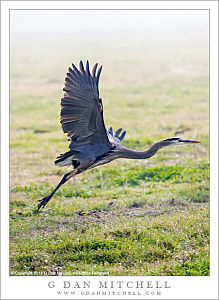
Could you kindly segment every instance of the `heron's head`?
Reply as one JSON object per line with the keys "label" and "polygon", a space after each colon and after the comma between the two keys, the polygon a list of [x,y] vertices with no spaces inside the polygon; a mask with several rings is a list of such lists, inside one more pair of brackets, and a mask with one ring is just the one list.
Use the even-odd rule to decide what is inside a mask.
{"label": "heron's head", "polygon": [[186,140],[176,137],[172,137],[174,138],[169,138],[164,140],[160,142],[160,146],[161,148],[164,147],[171,145],[176,145],[191,144],[196,144],[201,142],[194,140]]}

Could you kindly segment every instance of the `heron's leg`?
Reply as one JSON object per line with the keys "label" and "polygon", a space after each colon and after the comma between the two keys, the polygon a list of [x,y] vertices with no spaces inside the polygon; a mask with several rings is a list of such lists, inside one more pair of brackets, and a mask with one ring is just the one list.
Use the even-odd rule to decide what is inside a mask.
{"label": "heron's leg", "polygon": [[65,174],[59,183],[56,187],[49,195],[45,197],[40,200],[39,199],[38,210],[42,207],[42,208],[45,207],[45,206],[53,196],[55,193],[60,187],[62,185],[66,182],[71,178],[75,176],[79,173],[77,169],[73,170],[72,171]]}

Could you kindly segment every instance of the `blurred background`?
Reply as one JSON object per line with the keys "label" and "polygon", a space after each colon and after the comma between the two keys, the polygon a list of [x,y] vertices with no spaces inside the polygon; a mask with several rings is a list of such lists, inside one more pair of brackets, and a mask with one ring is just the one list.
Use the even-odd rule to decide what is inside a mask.
{"label": "blurred background", "polygon": [[[101,96],[103,97],[106,111],[105,117],[109,123],[117,124],[118,116],[120,124],[123,118],[118,107],[126,108],[126,114],[132,114],[139,113],[143,116],[135,120],[133,125],[138,132],[138,126],[151,127],[150,116],[154,117],[162,111],[163,119],[154,119],[159,127],[171,125],[170,114],[174,112],[177,116],[177,110],[184,100],[183,108],[185,116],[195,122],[198,117],[199,130],[206,126],[206,120],[202,119],[201,126],[198,114],[191,116],[191,106],[197,106],[197,110],[208,110],[208,101],[206,92],[208,84],[208,11],[198,10],[134,10],[130,11],[120,10],[115,11],[97,10],[84,11],[76,10],[50,11],[42,10],[12,10],[10,14],[11,42],[11,90],[12,110],[18,105],[27,109],[29,104],[36,106],[45,106],[51,105],[50,110],[57,113],[59,109],[59,100],[62,95],[64,79],[68,67],[73,62],[77,65],[79,61],[89,59],[91,64],[98,62],[103,66],[103,70],[100,85]],[[192,92],[199,87],[200,95],[188,102]],[[180,121],[177,117],[175,127],[180,126]],[[33,110],[34,118],[40,118]]]}

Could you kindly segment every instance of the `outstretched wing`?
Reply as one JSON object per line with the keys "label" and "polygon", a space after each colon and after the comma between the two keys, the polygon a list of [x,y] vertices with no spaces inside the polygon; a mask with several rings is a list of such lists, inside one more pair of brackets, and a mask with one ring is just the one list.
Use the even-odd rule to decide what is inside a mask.
{"label": "outstretched wing", "polygon": [[95,64],[91,75],[89,67],[89,62],[87,61],[85,69],[81,60],[79,71],[72,63],[72,68],[69,68],[67,75],[65,79],[64,96],[61,100],[61,118],[60,122],[63,130],[67,135],[71,141],[70,148],[74,153],[74,157],[82,161],[86,161],[93,160],[97,157],[109,151],[112,147],[112,146],[108,138],[103,118],[103,108],[102,101],[99,97],[98,83],[102,67],[102,65],[97,72],[97,64]]}

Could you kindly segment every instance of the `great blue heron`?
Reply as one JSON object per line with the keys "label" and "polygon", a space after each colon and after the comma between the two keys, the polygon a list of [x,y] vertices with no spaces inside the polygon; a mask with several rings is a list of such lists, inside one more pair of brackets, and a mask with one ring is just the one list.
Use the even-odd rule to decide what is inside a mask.
{"label": "great blue heron", "polygon": [[102,100],[99,96],[98,84],[102,68],[102,65],[97,72],[97,62],[94,66],[91,73],[89,67],[89,61],[86,62],[86,67],[85,69],[81,60],[78,68],[73,64],[68,70],[67,76],[65,79],[64,96],[61,100],[61,118],[60,122],[64,132],[70,141],[69,151],[59,155],[55,161],[56,165],[61,167],[73,165],[73,170],[65,174],[57,186],[48,196],[41,199],[38,205],[38,209],[45,206],[59,188],[71,178],[85,171],[110,162],[118,158],[139,159],[146,159],[151,157],[160,149],[172,145],[181,145],[185,143],[199,143],[198,141],[192,140],[186,140],[176,137],[166,139],[156,143],[145,151],[137,151],[129,149],[121,145],[121,143],[127,133],[120,128],[114,134],[111,126],[109,130],[107,130],[104,123],[103,114],[103,105]]}

